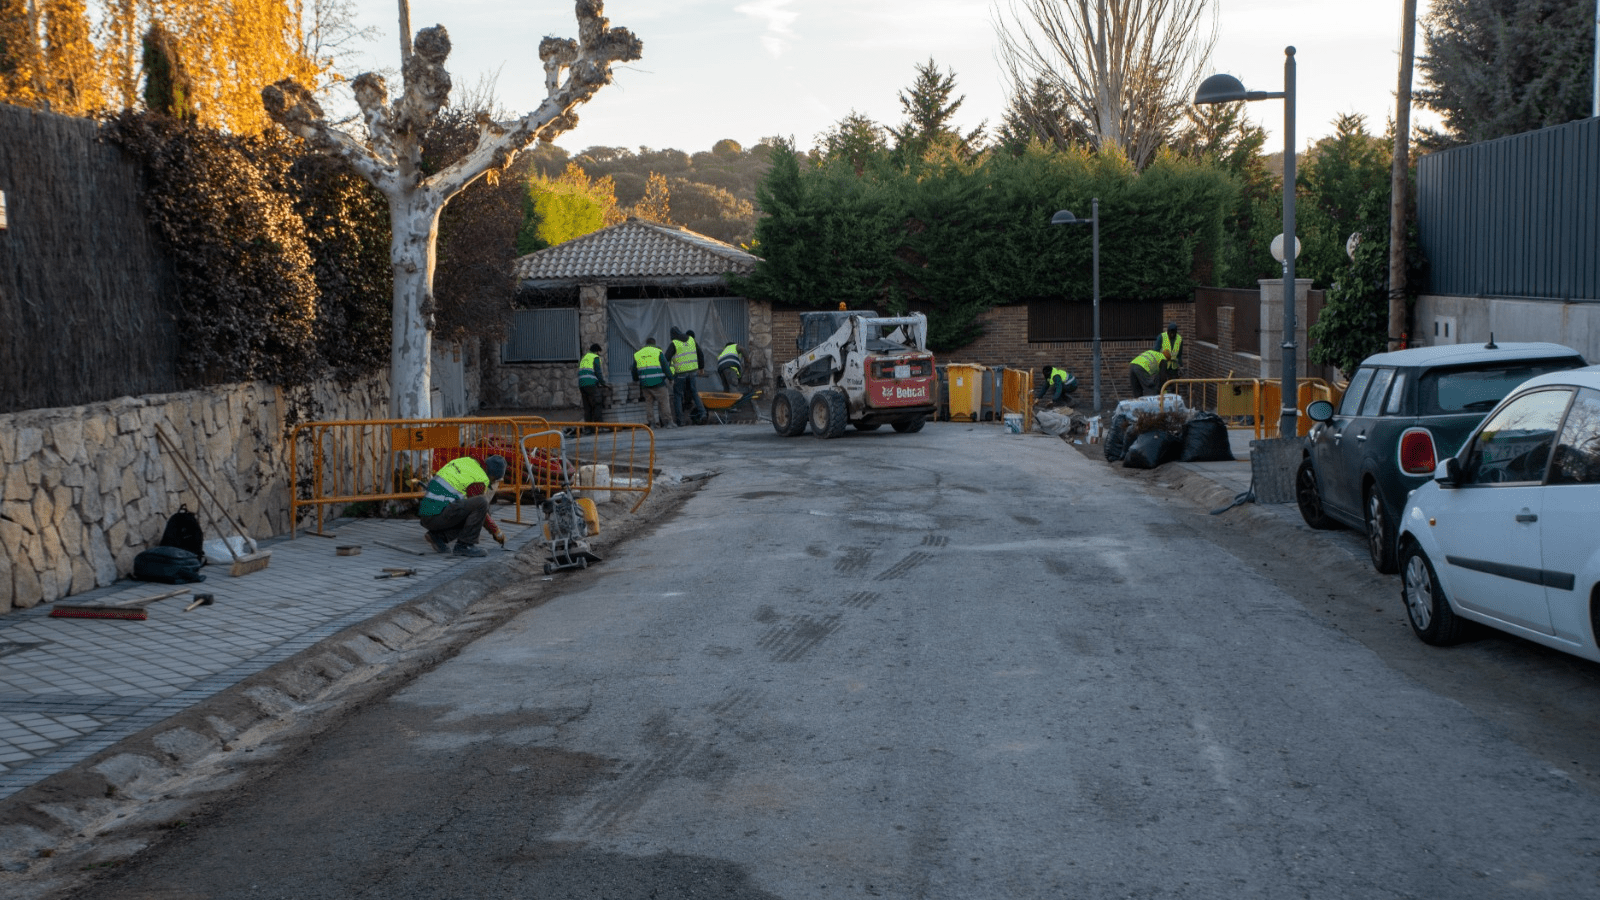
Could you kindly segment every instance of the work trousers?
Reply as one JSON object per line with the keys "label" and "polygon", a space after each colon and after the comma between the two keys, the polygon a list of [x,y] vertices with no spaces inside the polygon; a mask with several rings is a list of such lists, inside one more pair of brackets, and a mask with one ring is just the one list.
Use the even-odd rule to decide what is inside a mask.
{"label": "work trousers", "polygon": [[454,501],[436,515],[420,517],[420,521],[423,527],[446,542],[454,541],[461,545],[476,545],[490,507],[490,496],[486,493],[473,497],[467,497]]}
{"label": "work trousers", "polygon": [[671,381],[653,387],[641,385],[641,394],[643,401],[646,424],[654,428],[661,427],[671,421],[672,405],[670,398]]}
{"label": "work trousers", "polygon": [[725,391],[732,392],[739,392],[740,388],[739,383],[741,379],[741,371],[736,367],[730,367],[719,369],[719,376]]}
{"label": "work trousers", "polygon": [[1159,391],[1162,379],[1139,366],[1130,364],[1129,369],[1130,386],[1134,397],[1140,397],[1154,395]]}
{"label": "work trousers", "polygon": [[593,422],[603,421],[604,391],[604,386],[600,385],[580,386],[584,411],[584,421]]}
{"label": "work trousers", "polygon": [[698,393],[695,372],[676,374],[673,389],[673,418],[676,423],[682,425],[690,423],[699,424],[705,421],[706,413]]}

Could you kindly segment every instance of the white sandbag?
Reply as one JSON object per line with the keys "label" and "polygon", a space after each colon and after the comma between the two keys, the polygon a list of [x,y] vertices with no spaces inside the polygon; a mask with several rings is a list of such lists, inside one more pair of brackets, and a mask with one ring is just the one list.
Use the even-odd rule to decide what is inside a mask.
{"label": "white sandbag", "polygon": [[612,484],[609,466],[603,464],[578,466],[578,480],[579,494],[590,498],[597,504],[612,502],[617,499],[616,492],[609,490]]}
{"label": "white sandbag", "polygon": [[232,565],[235,555],[240,557],[257,552],[257,545],[255,541],[237,535],[226,538],[215,538],[203,541],[203,551],[207,564],[216,565]]}

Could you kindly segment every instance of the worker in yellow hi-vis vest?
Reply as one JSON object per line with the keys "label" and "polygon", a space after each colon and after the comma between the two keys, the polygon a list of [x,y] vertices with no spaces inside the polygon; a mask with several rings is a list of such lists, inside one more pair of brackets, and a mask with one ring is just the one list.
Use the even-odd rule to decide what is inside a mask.
{"label": "worker in yellow hi-vis vest", "polygon": [[693,331],[684,332],[673,326],[669,362],[673,379],[673,395],[674,421],[678,424],[704,424],[707,416],[697,390],[696,375],[703,367],[703,356],[696,343]]}
{"label": "worker in yellow hi-vis vest", "polygon": [[1164,381],[1166,359],[1160,350],[1151,349],[1143,352],[1130,361],[1129,368],[1130,386],[1134,397],[1150,396],[1157,393]]}
{"label": "worker in yellow hi-vis vest", "polygon": [[1163,382],[1178,377],[1182,366],[1183,340],[1176,322],[1168,322],[1165,330],[1159,335],[1154,348],[1163,354]]}

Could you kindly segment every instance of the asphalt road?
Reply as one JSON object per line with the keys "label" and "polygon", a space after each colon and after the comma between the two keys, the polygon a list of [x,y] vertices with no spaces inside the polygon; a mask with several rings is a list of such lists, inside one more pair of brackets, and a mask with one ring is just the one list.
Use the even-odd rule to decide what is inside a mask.
{"label": "asphalt road", "polygon": [[[764,427],[708,429],[663,438],[663,460],[718,473],[682,509],[598,567],[557,576],[566,588],[393,694],[348,719],[213,810],[173,826],[171,839],[120,866],[78,896],[94,898],[1379,898],[1593,897],[1600,893],[1600,799],[1591,780],[1563,770],[1550,742],[1582,753],[1594,731],[1540,741],[1514,711],[1517,684],[1500,684],[1490,696],[1461,678],[1421,674],[1421,645],[1366,639],[1362,627],[1391,633],[1398,600],[1390,593],[1352,601],[1390,609],[1378,626],[1351,627],[1328,609],[1327,593],[1283,590],[1245,537],[1231,547],[1220,521],[1144,490],[1051,437],[1010,435],[993,426],[933,425],[916,436],[884,430],[828,441],[780,438]],[[1535,655],[1572,684],[1593,676]]]}

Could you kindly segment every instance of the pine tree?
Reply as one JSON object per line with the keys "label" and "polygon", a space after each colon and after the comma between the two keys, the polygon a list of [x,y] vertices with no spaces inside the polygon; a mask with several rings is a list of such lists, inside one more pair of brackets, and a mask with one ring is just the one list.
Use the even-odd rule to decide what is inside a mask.
{"label": "pine tree", "polygon": [[1593,0],[1434,0],[1424,27],[1424,53],[1417,61],[1426,85],[1415,92],[1418,103],[1441,114],[1445,131],[1424,131],[1423,146],[1438,147],[1478,142],[1584,118],[1591,114],[1595,33]]}

